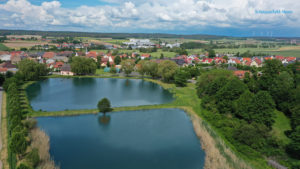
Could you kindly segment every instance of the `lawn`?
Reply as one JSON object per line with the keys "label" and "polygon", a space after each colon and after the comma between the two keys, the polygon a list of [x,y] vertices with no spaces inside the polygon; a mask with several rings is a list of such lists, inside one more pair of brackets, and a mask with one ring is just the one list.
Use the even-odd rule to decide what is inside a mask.
{"label": "lawn", "polygon": [[112,74],[108,72],[104,72],[104,69],[97,69],[96,71],[96,75],[110,75]]}
{"label": "lawn", "polygon": [[291,128],[290,124],[290,120],[285,116],[283,112],[277,111],[275,111],[276,115],[275,122],[273,126],[272,133],[285,144],[289,143],[290,139],[283,133],[287,130],[290,130]]}
{"label": "lawn", "polygon": [[1,42],[0,45],[0,51],[5,51],[9,50],[9,48],[3,44]]}

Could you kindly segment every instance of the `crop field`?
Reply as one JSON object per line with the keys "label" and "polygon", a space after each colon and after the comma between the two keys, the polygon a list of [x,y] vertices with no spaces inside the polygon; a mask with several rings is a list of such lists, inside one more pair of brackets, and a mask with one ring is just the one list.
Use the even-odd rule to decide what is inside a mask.
{"label": "crop field", "polygon": [[24,41],[18,40],[14,41],[10,40],[9,41],[5,41],[4,45],[10,48],[18,49],[23,48],[30,48],[36,45],[43,45],[47,44],[56,45],[54,44],[42,41]]}

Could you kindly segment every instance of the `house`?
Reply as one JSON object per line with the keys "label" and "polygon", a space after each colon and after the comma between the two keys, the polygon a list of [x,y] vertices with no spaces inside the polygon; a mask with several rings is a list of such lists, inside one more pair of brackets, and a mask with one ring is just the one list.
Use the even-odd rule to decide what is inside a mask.
{"label": "house", "polygon": [[42,58],[47,59],[51,59],[56,56],[56,53],[52,52],[45,52],[42,57]]}
{"label": "house", "polygon": [[230,64],[241,64],[241,61],[239,59],[235,58],[230,58],[227,63]]}
{"label": "house", "polygon": [[17,53],[13,53],[15,54],[11,54],[11,58],[9,59],[11,59],[11,63],[14,64],[16,64],[21,61],[21,54]]}
{"label": "house", "polygon": [[53,67],[55,70],[55,71],[59,71],[62,67],[64,64],[65,63],[58,61],[60,62],[56,62]]}
{"label": "house", "polygon": [[8,52],[7,54],[4,54],[0,55],[0,60],[3,61],[11,61],[11,56]]}
{"label": "house", "polygon": [[0,72],[1,74],[5,74],[6,73],[8,69],[6,68],[0,68]]}
{"label": "house", "polygon": [[170,59],[175,62],[177,65],[182,66],[187,62],[184,61],[186,60],[179,57],[177,57],[175,58]]}
{"label": "house", "polygon": [[224,59],[220,57],[215,57],[214,60],[215,63],[218,64],[226,63],[227,61]]}
{"label": "house", "polygon": [[211,64],[213,61],[213,59],[211,58],[204,58],[202,61],[203,64]]}
{"label": "house", "polygon": [[149,54],[142,54],[141,57],[142,61],[143,60],[147,58],[150,59],[151,57],[151,55]]}
{"label": "house", "polygon": [[86,57],[94,59],[96,62],[97,60],[97,52],[93,51],[89,51],[91,52],[86,53]]}
{"label": "house", "polygon": [[61,68],[61,73],[60,71],[61,75],[65,75],[72,76],[75,74],[71,71],[71,67],[70,64],[64,64]]}
{"label": "house", "polygon": [[237,70],[233,72],[235,76],[239,77],[238,78],[242,79],[246,76],[245,75],[246,72],[251,73],[248,71],[241,70]]}
{"label": "house", "polygon": [[108,60],[109,62],[109,58],[101,58],[101,67],[106,67],[107,65]]}
{"label": "house", "polygon": [[46,65],[47,64],[55,63],[55,60],[53,59],[47,59],[46,61]]}
{"label": "house", "polygon": [[69,60],[69,58],[65,56],[56,56],[52,58],[57,61],[68,62]]}
{"label": "house", "polygon": [[260,59],[256,58],[251,62],[250,66],[261,67],[262,67],[262,61]]}

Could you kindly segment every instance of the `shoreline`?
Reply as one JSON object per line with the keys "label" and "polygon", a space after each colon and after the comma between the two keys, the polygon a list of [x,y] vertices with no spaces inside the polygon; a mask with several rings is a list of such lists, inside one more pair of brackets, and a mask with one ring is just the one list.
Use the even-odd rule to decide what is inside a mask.
{"label": "shoreline", "polygon": [[[204,167],[205,169],[224,168],[248,168],[253,168],[242,159],[235,154],[225,143],[221,137],[211,128],[209,124],[202,119],[201,115],[194,110],[194,105],[186,105],[182,104],[179,98],[181,96],[179,92],[176,92],[176,90],[180,90],[180,88],[176,88],[173,84],[167,84],[157,80],[145,78],[143,80],[158,84],[165,89],[173,93],[174,100],[170,103],[157,105],[137,106],[127,107],[121,107],[113,108],[113,112],[121,111],[136,110],[162,109],[165,108],[177,108],[185,111],[190,118],[193,125],[194,131],[200,142],[201,146],[205,153],[205,162]],[[60,116],[71,116],[89,114],[97,114],[99,110],[95,109],[75,110],[70,110],[50,112],[38,112],[33,110],[27,115],[31,117]],[[25,88],[34,83],[32,82],[28,85],[24,84]],[[109,77],[98,77],[93,78],[111,78]],[[201,101],[198,97],[196,101]],[[27,99],[29,106],[31,108],[29,101]],[[122,77],[121,78],[129,79],[130,78]],[[140,78],[133,78],[136,79],[142,79]],[[197,103],[200,105],[200,102]],[[189,88],[190,84],[187,88]]]}

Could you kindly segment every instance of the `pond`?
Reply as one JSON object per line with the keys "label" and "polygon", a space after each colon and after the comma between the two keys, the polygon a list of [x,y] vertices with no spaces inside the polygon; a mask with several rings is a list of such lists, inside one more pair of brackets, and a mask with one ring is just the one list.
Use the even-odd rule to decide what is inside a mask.
{"label": "pond", "polygon": [[127,79],[105,78],[50,78],[30,85],[26,90],[31,105],[34,110],[53,111],[73,110],[82,109],[95,109],[99,100],[106,96],[111,101],[112,107],[134,106],[160,104],[171,102],[173,98],[172,94],[157,84],[139,79]]}
{"label": "pond", "polygon": [[100,114],[96,115],[86,115],[66,117],[43,117],[37,118],[38,122],[38,126],[48,134],[50,138],[50,153],[56,163],[63,169],[158,169],[202,169],[204,165],[205,154],[201,147],[199,140],[195,134],[190,119],[183,110],[176,109],[156,109],[152,110],[129,111],[123,112],[115,112],[105,115]]}

